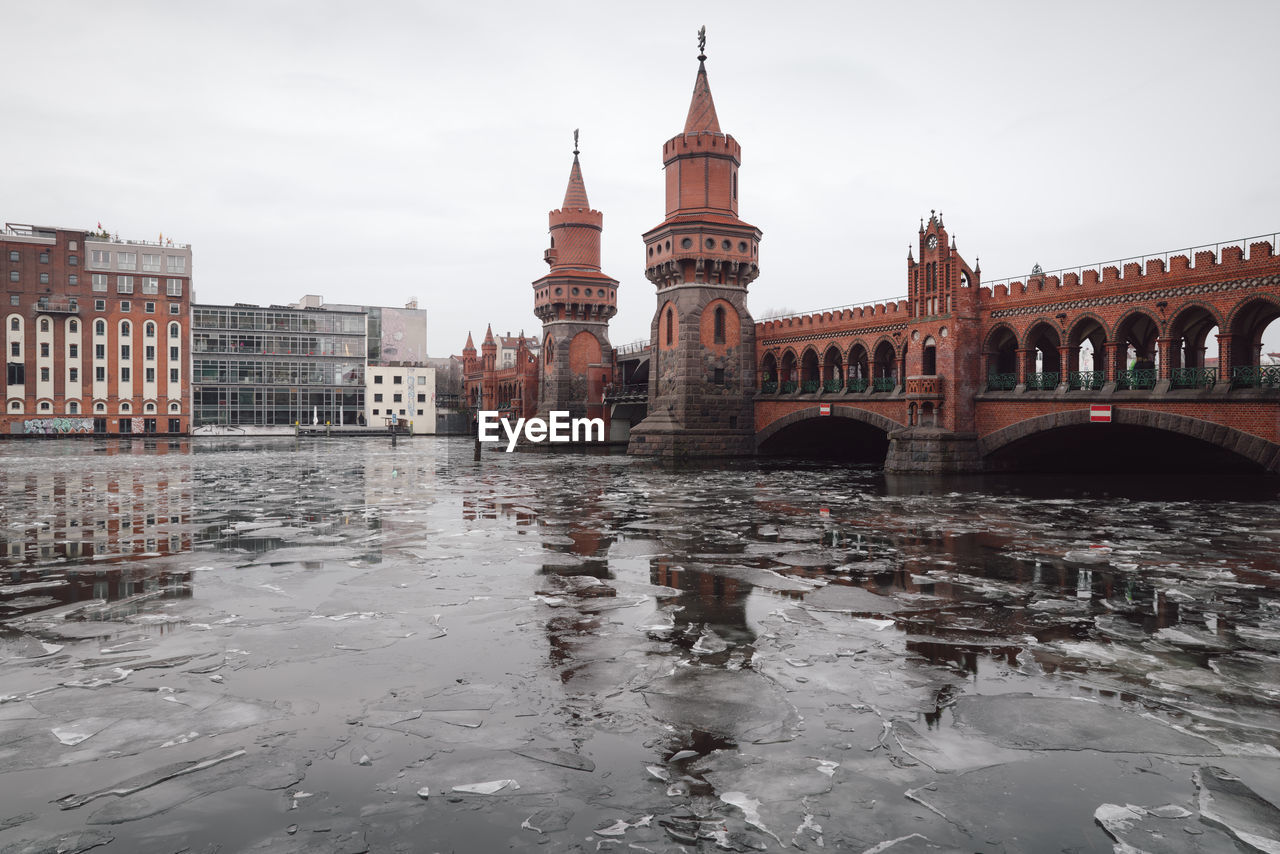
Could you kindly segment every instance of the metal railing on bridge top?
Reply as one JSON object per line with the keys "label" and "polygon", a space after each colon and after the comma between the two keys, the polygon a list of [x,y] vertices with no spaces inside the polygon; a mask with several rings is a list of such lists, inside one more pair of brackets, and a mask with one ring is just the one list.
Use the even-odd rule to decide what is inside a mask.
{"label": "metal railing on bridge top", "polygon": [[624,344],[615,346],[613,349],[616,356],[621,356],[637,354],[649,349],[651,342],[647,339],[640,339]]}
{"label": "metal railing on bridge top", "polygon": [[1082,278],[1084,271],[1095,270],[1100,278],[1105,267],[1116,267],[1123,279],[1125,264],[1136,263],[1144,274],[1147,260],[1160,259],[1167,271],[1170,258],[1181,255],[1186,256],[1193,270],[1196,262],[1195,253],[1205,251],[1213,251],[1215,263],[1221,263],[1221,250],[1233,247],[1243,248],[1243,259],[1248,259],[1250,243],[1270,242],[1273,252],[1277,251],[1277,241],[1280,231],[1269,235],[1262,235],[1135,256],[1049,271],[1036,270],[1020,275],[996,279],[983,279],[980,283],[981,287],[993,288],[1000,285],[1008,287],[1014,283],[1051,277],[1057,277],[1061,282],[1066,274],[1075,273]]}
{"label": "metal railing on bridge top", "polygon": [[609,403],[630,402],[648,399],[648,383],[634,383],[636,384],[614,385],[606,388],[603,396],[605,401]]}
{"label": "metal railing on bridge top", "polygon": [[904,295],[886,299],[882,299],[811,310],[777,312],[755,319],[756,323],[761,323],[790,318],[839,312],[847,310],[872,307],[878,305],[894,305],[908,298]]}

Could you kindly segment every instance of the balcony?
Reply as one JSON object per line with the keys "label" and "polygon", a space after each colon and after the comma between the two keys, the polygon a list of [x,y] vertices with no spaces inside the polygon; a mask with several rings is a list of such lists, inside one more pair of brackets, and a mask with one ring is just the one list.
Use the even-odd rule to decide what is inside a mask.
{"label": "balcony", "polygon": [[909,376],[906,381],[906,391],[907,395],[935,398],[943,397],[943,385],[941,377],[935,375]]}
{"label": "balcony", "polygon": [[58,314],[77,315],[81,312],[77,301],[53,301],[42,298],[37,301],[33,309],[33,314]]}

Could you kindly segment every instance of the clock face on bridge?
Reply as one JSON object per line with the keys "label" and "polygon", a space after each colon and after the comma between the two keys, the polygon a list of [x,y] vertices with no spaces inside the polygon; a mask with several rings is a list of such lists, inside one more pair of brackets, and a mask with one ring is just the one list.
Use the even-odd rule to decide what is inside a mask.
{"label": "clock face on bridge", "polygon": [[931,235],[928,237],[927,244],[928,248],[933,249],[937,247],[938,241],[936,235]]}

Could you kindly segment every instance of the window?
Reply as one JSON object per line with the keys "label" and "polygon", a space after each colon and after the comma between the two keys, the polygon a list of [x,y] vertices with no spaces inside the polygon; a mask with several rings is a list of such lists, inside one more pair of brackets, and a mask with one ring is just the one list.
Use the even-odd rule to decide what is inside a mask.
{"label": "window", "polygon": [[68,250],[74,252],[78,250],[78,242],[73,240],[68,242]]}
{"label": "window", "polygon": [[725,381],[725,372],[723,368],[717,368],[713,370],[713,383],[719,385],[723,385]]}
{"label": "window", "polygon": [[167,271],[170,273],[184,273],[186,269],[186,258],[183,256],[167,256]]}
{"label": "window", "polygon": [[39,274],[39,280],[40,284],[50,284],[50,274],[43,272]]}
{"label": "window", "polygon": [[19,251],[15,250],[10,250],[9,255],[9,260],[12,262],[16,262],[20,261],[20,255]]}
{"label": "window", "polygon": [[673,342],[673,311],[669,307],[666,314],[666,343],[669,347]]}
{"label": "window", "polygon": [[111,259],[111,255],[110,251],[104,250],[96,250],[91,250],[91,264],[94,266],[106,267],[110,266]]}
{"label": "window", "polygon": [[155,338],[155,323],[148,321],[144,327],[144,331],[145,337],[150,338]]}
{"label": "window", "polygon": [[[131,381],[131,369],[127,366],[120,369],[121,373],[120,377],[121,381],[126,382]],[[125,411],[125,405],[122,404],[122,411]]]}
{"label": "window", "polygon": [[71,383],[78,383],[79,381],[78,368],[70,368],[68,371],[68,381]]}
{"label": "window", "polygon": [[21,401],[14,400],[10,402],[9,407],[10,411],[20,412],[22,407]]}
{"label": "window", "polygon": [[146,313],[155,313],[155,302],[145,302],[144,309]]}
{"label": "window", "polygon": [[154,345],[148,345],[145,347],[144,358],[148,361],[154,361],[156,357],[155,349]]}
{"label": "window", "polygon": [[40,356],[43,358],[48,358],[50,354],[50,346],[48,342],[41,342],[40,347]]}
{"label": "window", "polygon": [[717,306],[714,313],[714,322],[713,341],[717,344],[723,344],[725,341],[725,312],[722,306]]}
{"label": "window", "polygon": [[375,393],[373,397],[374,401],[380,403],[383,401],[383,395],[380,393]]}
{"label": "window", "polygon": [[125,344],[120,346],[120,353],[121,359],[127,359],[131,358],[131,350],[130,345]]}
{"label": "window", "polygon": [[179,315],[181,312],[181,306],[175,303],[169,305],[169,313],[172,315]]}
{"label": "window", "polygon": [[161,256],[157,254],[143,254],[142,259],[142,269],[146,272],[159,272],[161,269]]}
{"label": "window", "polygon": [[105,300],[101,299],[96,299],[94,303],[94,311],[105,311]]}
{"label": "window", "polygon": [[39,411],[44,412],[49,412],[51,409],[51,404],[47,401],[42,401],[39,405]]}
{"label": "window", "polygon": [[69,414],[79,414],[79,404],[75,401],[70,401],[67,406],[67,410]]}
{"label": "window", "polygon": [[94,273],[91,279],[91,289],[95,292],[106,292],[108,287],[108,274]]}
{"label": "window", "polygon": [[101,319],[95,320],[95,335],[100,336],[104,336],[106,333],[106,328],[105,321]]}
{"label": "window", "polygon": [[68,326],[70,332],[75,333],[79,332],[78,320],[74,319],[70,319]]}
{"label": "window", "polygon": [[16,317],[12,317],[10,320],[10,329],[13,331],[20,331],[20,320]]}
{"label": "window", "polygon": [[175,346],[169,347],[169,361],[177,361],[179,357],[179,348]]}
{"label": "window", "polygon": [[426,395],[420,392],[417,396],[417,403],[426,403]]}
{"label": "window", "polygon": [[142,288],[143,295],[154,295],[158,294],[159,279],[156,277],[143,277],[141,282]]}
{"label": "window", "polygon": [[40,318],[40,332],[44,333],[49,331],[50,327],[48,318]]}
{"label": "window", "polygon": [[73,359],[79,358],[78,349],[78,344],[69,344],[68,347],[68,358]]}
{"label": "window", "polygon": [[105,367],[101,366],[97,366],[95,369],[95,382],[106,382]]}
{"label": "window", "polygon": [[19,271],[15,270],[11,270],[9,274],[9,278],[11,282],[19,282],[20,278]]}
{"label": "window", "polygon": [[383,379],[382,375],[374,375],[374,384],[383,384]]}
{"label": "window", "polygon": [[420,384],[425,384],[426,382],[426,377],[424,376],[418,376],[416,381]]}
{"label": "window", "polygon": [[46,383],[50,381],[50,369],[47,367],[41,367],[40,370],[40,381]]}
{"label": "window", "polygon": [[168,278],[166,284],[166,292],[168,296],[182,296],[182,280],[180,279]]}
{"label": "window", "polygon": [[10,294],[10,302],[11,306],[18,306],[20,303],[20,298],[18,294]]}
{"label": "window", "polygon": [[44,251],[39,254],[39,263],[44,264],[48,264],[49,262],[50,256],[48,251]]}
{"label": "window", "polygon": [[177,433],[181,432],[181,421],[177,418],[170,418],[168,421],[168,432],[173,433]]}
{"label": "window", "polygon": [[68,262],[70,266],[78,266],[79,262],[79,259],[77,255],[70,255],[68,258]]}
{"label": "window", "polygon": [[179,368],[171,368],[169,371],[169,383],[179,383]]}
{"label": "window", "polygon": [[122,300],[119,304],[119,308],[121,312],[131,312],[131,302],[127,300]]}
{"label": "window", "polygon": [[122,270],[137,270],[137,253],[131,252],[117,252],[117,269]]}
{"label": "window", "polygon": [[393,395],[393,402],[402,402],[402,394],[398,393]]}
{"label": "window", "polygon": [[20,343],[15,341],[10,343],[11,355],[13,357],[21,357]]}
{"label": "window", "polygon": [[380,414],[380,410],[376,408],[372,410],[372,414],[376,416]]}
{"label": "window", "polygon": [[120,325],[121,333],[121,337],[129,337],[131,333],[131,326],[129,321],[122,321]]}
{"label": "window", "polygon": [[145,368],[144,381],[148,383],[154,383],[156,380],[155,369],[152,367]]}
{"label": "window", "polygon": [[94,412],[106,412],[106,407],[105,403],[101,402],[96,402],[94,405]]}
{"label": "window", "polygon": [[402,377],[398,375],[393,377],[393,384],[402,384]]}
{"label": "window", "polygon": [[105,360],[105,344],[95,344],[95,360]]}
{"label": "window", "polygon": [[[122,413],[131,413],[131,404],[127,402],[121,402],[119,406],[119,411]],[[125,422],[122,422],[121,426],[122,432],[125,432],[124,428]]]}
{"label": "window", "polygon": [[133,293],[133,276],[117,276],[117,293],[122,294],[129,294]]}
{"label": "window", "polygon": [[[169,403],[169,412],[174,413],[180,413],[180,404],[175,401]],[[172,521],[177,521],[176,519]]]}
{"label": "window", "polygon": [[68,286],[79,286],[79,279],[78,274],[69,274],[68,279]]}
{"label": "window", "polygon": [[179,338],[179,332],[180,328],[178,324],[172,322],[169,327],[169,336],[171,339],[175,339]]}
{"label": "window", "polygon": [[7,385],[21,385],[25,384],[25,366],[21,363],[7,363]]}

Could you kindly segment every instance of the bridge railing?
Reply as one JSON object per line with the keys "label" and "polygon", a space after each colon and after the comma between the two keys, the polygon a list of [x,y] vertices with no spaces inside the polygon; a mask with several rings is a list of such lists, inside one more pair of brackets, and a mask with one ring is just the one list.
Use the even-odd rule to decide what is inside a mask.
{"label": "bridge railing", "polygon": [[1105,371],[1074,371],[1067,374],[1067,382],[1068,390],[1101,390],[1106,383]]}
{"label": "bridge railing", "polygon": [[1176,368],[1171,371],[1171,388],[1178,389],[1201,388],[1211,388],[1217,384],[1218,368]]}
{"label": "bridge railing", "polygon": [[1174,256],[1186,256],[1193,270],[1196,263],[1196,253],[1209,251],[1213,253],[1214,263],[1222,263],[1222,250],[1233,247],[1242,249],[1242,259],[1249,260],[1250,245],[1262,242],[1270,243],[1273,253],[1277,251],[1277,242],[1280,232],[1255,236],[1149,254],[1134,256],[1048,271],[1036,271],[1014,276],[996,279],[981,279],[981,286],[993,289],[1001,284],[1009,288],[1014,284],[1055,277],[1062,282],[1066,275],[1074,273],[1082,279],[1085,271],[1094,270],[1101,277],[1105,268],[1116,267],[1122,277],[1126,264],[1137,264],[1140,270],[1145,272],[1148,260],[1161,260],[1165,270],[1169,269],[1169,261]]}
{"label": "bridge railing", "polygon": [[638,400],[647,400],[648,392],[648,383],[634,383],[636,384],[614,385],[606,388],[603,395],[605,403],[628,402]]}
{"label": "bridge railing", "polygon": [[613,349],[616,356],[624,356],[637,354],[649,349],[651,342],[647,339],[641,339],[627,343],[615,346]]}
{"label": "bridge railing", "polygon": [[1233,388],[1280,388],[1280,365],[1260,365],[1258,366],[1238,366],[1232,368],[1231,384]]}
{"label": "bridge railing", "polygon": [[761,317],[755,318],[755,322],[762,323],[790,318],[841,312],[848,310],[873,307],[879,305],[894,305],[906,298],[904,295],[890,298],[817,309],[794,312],[789,311],[777,312]]}

